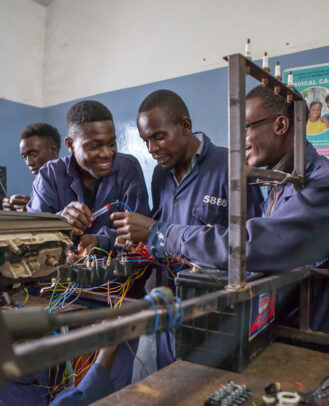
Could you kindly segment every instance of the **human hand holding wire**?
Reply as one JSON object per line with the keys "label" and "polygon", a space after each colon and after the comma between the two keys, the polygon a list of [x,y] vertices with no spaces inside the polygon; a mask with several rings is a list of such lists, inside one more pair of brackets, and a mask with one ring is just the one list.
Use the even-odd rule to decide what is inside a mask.
{"label": "human hand holding wire", "polygon": [[116,212],[111,214],[110,218],[115,228],[117,233],[121,240],[129,241],[133,243],[146,242],[148,238],[149,230],[152,225],[155,221],[154,219],[145,216],[138,213],[134,213],[127,211],[123,212]]}
{"label": "human hand holding wire", "polygon": [[83,235],[83,230],[88,227],[92,227],[92,223],[95,219],[91,211],[87,205],[81,202],[73,201],[69,205],[65,207],[61,214],[62,216],[66,218],[67,222],[72,225],[74,234],[79,235]]}
{"label": "human hand holding wire", "polygon": [[91,249],[95,247],[98,247],[98,240],[96,236],[90,234],[86,234],[81,237],[81,238],[79,243],[77,247],[77,252],[75,252],[71,250],[68,251],[68,256],[67,254],[66,262],[70,263],[74,263],[80,259],[81,258],[88,255]]}

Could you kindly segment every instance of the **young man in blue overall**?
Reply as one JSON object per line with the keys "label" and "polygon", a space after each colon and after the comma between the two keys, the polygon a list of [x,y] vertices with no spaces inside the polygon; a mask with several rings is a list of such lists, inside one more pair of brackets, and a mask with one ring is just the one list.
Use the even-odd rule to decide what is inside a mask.
{"label": "young man in blue overall", "polygon": [[[252,271],[284,271],[308,264],[326,266],[329,253],[329,160],[319,155],[311,144],[307,143],[305,155],[305,187],[297,192],[291,183],[271,187],[263,208],[264,217],[249,219],[246,224],[247,234],[247,270]],[[294,108],[293,103],[287,103],[283,97],[274,94],[269,88],[259,86],[251,91],[246,97],[246,158],[250,166],[263,167],[289,172],[293,170]],[[112,219],[119,235],[133,242],[146,241],[152,256],[161,257],[181,255],[192,262],[198,262],[201,266],[222,269],[227,269],[228,253],[228,234],[226,229],[220,225],[192,226],[150,221],[146,224],[141,217],[135,218],[133,222],[146,225],[142,227],[131,226],[128,214],[123,225],[122,215],[114,213]],[[329,332],[329,280],[319,282],[313,281],[312,286],[313,292],[312,329]]]}
{"label": "young man in blue overall", "polygon": [[[88,253],[91,248],[96,246],[109,250],[113,248],[116,237],[116,233],[107,213],[100,216],[95,219],[92,214],[93,210],[97,210],[109,203],[119,201],[128,205],[131,209],[149,216],[148,196],[141,168],[137,160],[129,155],[117,153],[115,129],[111,112],[103,105],[96,101],[83,101],[74,105],[67,114],[67,136],[64,141],[71,155],[48,163],[41,168],[33,184],[31,199],[27,207],[27,211],[40,212],[47,212],[63,215],[73,227],[75,238],[80,239],[78,243],[78,254],[71,252],[71,260],[74,261]],[[118,390],[131,382],[132,368],[124,366],[133,364],[134,356],[126,344],[121,344],[117,354],[117,367],[110,371],[108,378],[112,383],[111,390]],[[48,400],[48,390],[40,388],[34,391],[29,398],[26,392],[29,387],[26,383],[21,392],[25,404],[41,405]],[[145,275],[134,283],[128,293],[131,297],[140,298],[145,295],[144,285],[149,273]],[[0,397],[5,403],[11,392],[2,390]],[[130,343],[133,353],[137,351],[138,340],[134,340]],[[16,389],[16,399],[19,404],[20,393]],[[115,206],[115,210],[124,210],[124,207]],[[42,386],[46,386],[42,380]]]}
{"label": "young man in blue overall", "polygon": [[[37,175],[40,168],[48,161],[58,158],[61,142],[60,134],[56,128],[46,123],[36,123],[28,125],[24,128],[20,136],[21,140],[19,146],[21,155],[31,172],[35,175]],[[2,205],[4,211],[26,211],[26,206],[30,199],[30,196],[24,195],[11,195],[13,196],[3,198]]]}
{"label": "young man in blue overall", "polygon": [[[145,240],[150,226],[157,220],[166,222],[170,224],[191,225],[209,225],[218,224],[225,228],[228,224],[228,152],[226,148],[216,147],[204,133],[200,132],[193,133],[189,112],[183,100],[174,92],[167,90],[160,90],[152,93],[143,101],[139,109],[137,120],[137,124],[140,136],[145,142],[149,152],[158,163],[153,173],[152,184],[153,207],[152,214],[153,219],[121,213],[114,213],[112,218],[120,234],[127,239],[131,229],[135,231],[144,230],[141,241]],[[157,337],[157,367],[162,368],[175,360],[173,348],[174,342],[173,337],[166,333],[160,333]],[[261,214],[262,196],[257,186],[248,186],[247,196],[248,202],[247,218],[252,218]],[[157,282],[161,285],[161,277]]]}
{"label": "young man in blue overall", "polygon": [[[116,234],[107,212],[95,219],[92,213],[106,205],[118,201],[128,205],[132,210],[144,214],[149,213],[148,198],[142,170],[137,160],[129,155],[117,153],[115,128],[111,112],[103,105],[96,101],[82,101],[71,107],[67,114],[67,135],[65,139],[65,144],[71,155],[46,164],[40,171],[33,184],[33,189],[31,199],[27,207],[27,211],[40,212],[48,212],[63,215],[72,226],[74,234],[81,238],[78,247],[78,257],[88,253],[90,248],[96,246],[109,250],[114,247]],[[114,204],[112,210],[124,210],[124,205]],[[72,260],[77,258],[72,253]]]}

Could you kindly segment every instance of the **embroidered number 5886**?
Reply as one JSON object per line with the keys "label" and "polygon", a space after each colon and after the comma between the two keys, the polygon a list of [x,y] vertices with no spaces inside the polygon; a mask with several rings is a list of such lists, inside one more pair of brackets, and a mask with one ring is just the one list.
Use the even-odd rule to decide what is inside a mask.
{"label": "embroidered number 5886", "polygon": [[227,199],[225,199],[218,197],[213,196],[205,195],[203,199],[203,202],[206,203],[219,206],[226,207],[227,207]]}

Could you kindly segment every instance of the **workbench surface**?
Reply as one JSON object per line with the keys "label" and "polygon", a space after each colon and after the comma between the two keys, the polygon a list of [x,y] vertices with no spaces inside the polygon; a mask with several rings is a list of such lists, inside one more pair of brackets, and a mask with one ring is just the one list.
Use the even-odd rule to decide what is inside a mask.
{"label": "workbench surface", "polygon": [[[265,350],[244,372],[240,374],[212,368],[184,361],[177,361],[173,364],[153,374],[136,384],[127,387],[93,404],[95,406],[167,406],[175,405],[188,406],[198,406],[203,405],[206,398],[222,384],[226,384],[230,379],[239,384],[246,384],[248,388],[252,390],[253,396],[259,400],[264,393],[264,386],[274,382],[280,382],[282,390],[307,392],[316,388],[329,373],[329,354],[280,343],[274,343]],[[303,385],[299,387],[296,382]]]}

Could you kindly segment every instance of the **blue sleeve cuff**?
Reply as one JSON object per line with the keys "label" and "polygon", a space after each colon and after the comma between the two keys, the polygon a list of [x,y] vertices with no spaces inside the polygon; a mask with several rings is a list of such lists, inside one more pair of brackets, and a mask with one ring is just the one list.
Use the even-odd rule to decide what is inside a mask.
{"label": "blue sleeve cuff", "polygon": [[165,237],[165,251],[167,254],[167,256],[179,256],[183,255],[182,250],[182,243],[184,239],[184,235],[189,226],[181,225],[172,225],[167,229]]}
{"label": "blue sleeve cuff", "polygon": [[168,256],[165,247],[166,236],[168,231],[172,226],[171,224],[163,222],[158,221],[153,223],[150,229],[148,238],[147,243],[149,253],[153,256],[159,258],[164,258]]}

